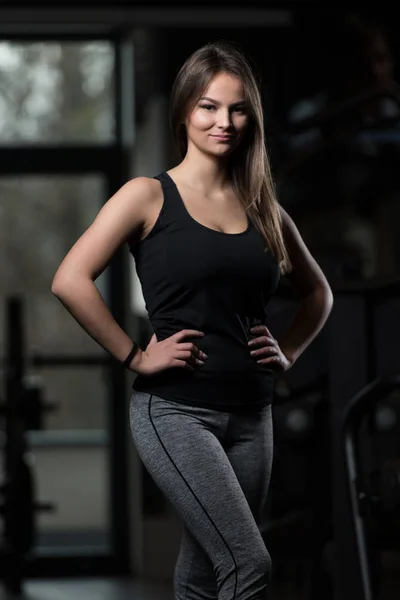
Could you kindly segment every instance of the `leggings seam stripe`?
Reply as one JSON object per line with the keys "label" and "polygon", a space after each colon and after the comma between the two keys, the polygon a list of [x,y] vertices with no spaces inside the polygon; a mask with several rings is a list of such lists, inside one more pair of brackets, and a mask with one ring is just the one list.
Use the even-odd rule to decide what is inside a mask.
{"label": "leggings seam stripe", "polygon": [[232,600],[235,600],[236,596],[237,584],[237,565],[233,553],[230,548],[223,536],[220,532],[203,505],[173,460],[171,456],[164,445],[158,432],[152,417],[151,412],[151,406],[153,398],[153,394],[150,395],[149,406],[148,410],[149,412],[149,418],[152,425],[155,433],[162,447],[173,465],[198,503],[201,507],[214,528],[222,540],[231,556],[235,566],[235,586],[234,595]]}

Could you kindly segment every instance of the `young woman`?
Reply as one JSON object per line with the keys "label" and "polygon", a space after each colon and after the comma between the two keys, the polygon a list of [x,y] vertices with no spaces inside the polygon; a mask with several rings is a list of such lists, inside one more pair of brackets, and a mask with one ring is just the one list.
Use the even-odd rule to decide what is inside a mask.
{"label": "young woman", "polygon": [[[82,327],[106,350],[137,374],[130,406],[130,422],[133,439],[144,465],[183,519],[183,536],[174,576],[174,589],[176,599],[254,600],[264,598],[271,573],[271,561],[258,527],[270,480],[273,446],[271,407],[275,371],[289,369],[325,324],[332,306],[332,294],[325,277],[306,248],[293,221],[276,200],[265,144],[262,106],[256,81],[244,54],[228,43],[211,43],[199,49],[183,64],[172,89],[171,122],[182,162],[154,178],[138,177],[126,183],[104,206],[93,223],[72,248],[55,274],[52,290]],[[123,243],[128,243],[135,260],[154,334],[145,350],[138,348],[114,320],[93,283]],[[266,308],[282,274],[288,277],[299,296],[299,306],[291,325],[279,343],[265,325]]]}

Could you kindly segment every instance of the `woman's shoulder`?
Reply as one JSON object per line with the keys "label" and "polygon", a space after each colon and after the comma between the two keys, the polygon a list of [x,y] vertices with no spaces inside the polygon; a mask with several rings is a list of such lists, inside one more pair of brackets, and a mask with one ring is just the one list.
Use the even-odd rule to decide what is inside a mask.
{"label": "woman's shoulder", "polygon": [[160,191],[160,182],[153,177],[139,176],[131,179],[127,181],[124,185],[126,189],[135,194],[144,194],[150,197]]}
{"label": "woman's shoulder", "polygon": [[151,227],[159,212],[163,203],[163,191],[159,180],[152,177],[139,176],[128,180],[123,187],[126,189],[126,195],[131,208],[128,219],[135,213],[137,220],[137,225],[140,225],[140,240],[145,237],[148,231]]}
{"label": "woman's shoulder", "polygon": [[126,182],[124,186],[126,193],[137,206],[142,207],[145,211],[148,207],[158,203],[162,198],[162,188],[159,181],[157,179],[150,177],[141,176],[130,179]]}

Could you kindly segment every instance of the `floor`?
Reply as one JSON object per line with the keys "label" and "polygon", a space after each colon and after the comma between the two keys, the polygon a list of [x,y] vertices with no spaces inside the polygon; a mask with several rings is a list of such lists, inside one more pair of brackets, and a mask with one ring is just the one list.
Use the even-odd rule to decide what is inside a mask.
{"label": "floor", "polygon": [[[167,584],[151,584],[147,582],[142,583],[138,580],[112,579],[99,579],[64,580],[42,581],[38,580],[26,582],[24,586],[24,594],[21,599],[26,600],[132,600],[174,600],[174,598],[171,586]],[[9,596],[5,596],[3,600],[9,600]]]}
{"label": "floor", "polygon": [[[159,579],[157,584],[148,579],[135,577],[136,578],[82,577],[83,578],[49,579],[28,579],[23,582],[23,593],[19,595],[11,595],[6,593],[0,582],[0,600],[162,600],[175,600],[171,579]],[[279,574],[276,572],[276,581],[271,583],[268,593],[268,600],[310,600],[310,592],[304,570],[300,568],[292,572],[287,572],[285,577],[281,577],[278,585]],[[386,565],[387,569],[382,582],[381,592],[376,600],[400,600],[400,572],[397,561],[396,563]],[[326,600],[332,597],[331,580],[321,595]],[[289,578],[290,582],[285,582]]]}
{"label": "floor", "polygon": [[[172,585],[168,582],[159,584],[152,584],[146,581],[123,579],[108,579],[92,579],[45,580],[47,581],[35,580],[25,582],[23,596],[9,596],[0,586],[0,600],[47,600],[174,600]],[[296,594],[294,589],[291,585],[278,593],[271,590],[270,600],[308,600],[305,596]]]}
{"label": "floor", "polygon": [[[84,578],[76,579],[29,580],[24,583],[22,596],[14,596],[6,594],[0,583],[0,600],[143,600],[174,600],[172,585],[169,581],[162,583],[155,584],[145,580],[116,578],[117,579],[103,578]],[[301,590],[299,584],[280,585],[279,590],[270,588],[269,593],[269,600],[309,600],[309,594],[305,590]],[[400,576],[392,578],[388,578],[377,600],[398,600],[400,596]]]}

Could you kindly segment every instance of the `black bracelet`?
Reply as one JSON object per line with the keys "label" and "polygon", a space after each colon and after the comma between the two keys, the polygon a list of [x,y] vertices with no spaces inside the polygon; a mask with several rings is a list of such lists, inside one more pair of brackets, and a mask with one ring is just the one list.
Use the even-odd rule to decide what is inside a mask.
{"label": "black bracelet", "polygon": [[133,341],[133,346],[131,350],[126,358],[123,363],[123,366],[129,368],[129,366],[133,357],[134,357],[139,349],[139,345],[138,345],[134,342]]}

